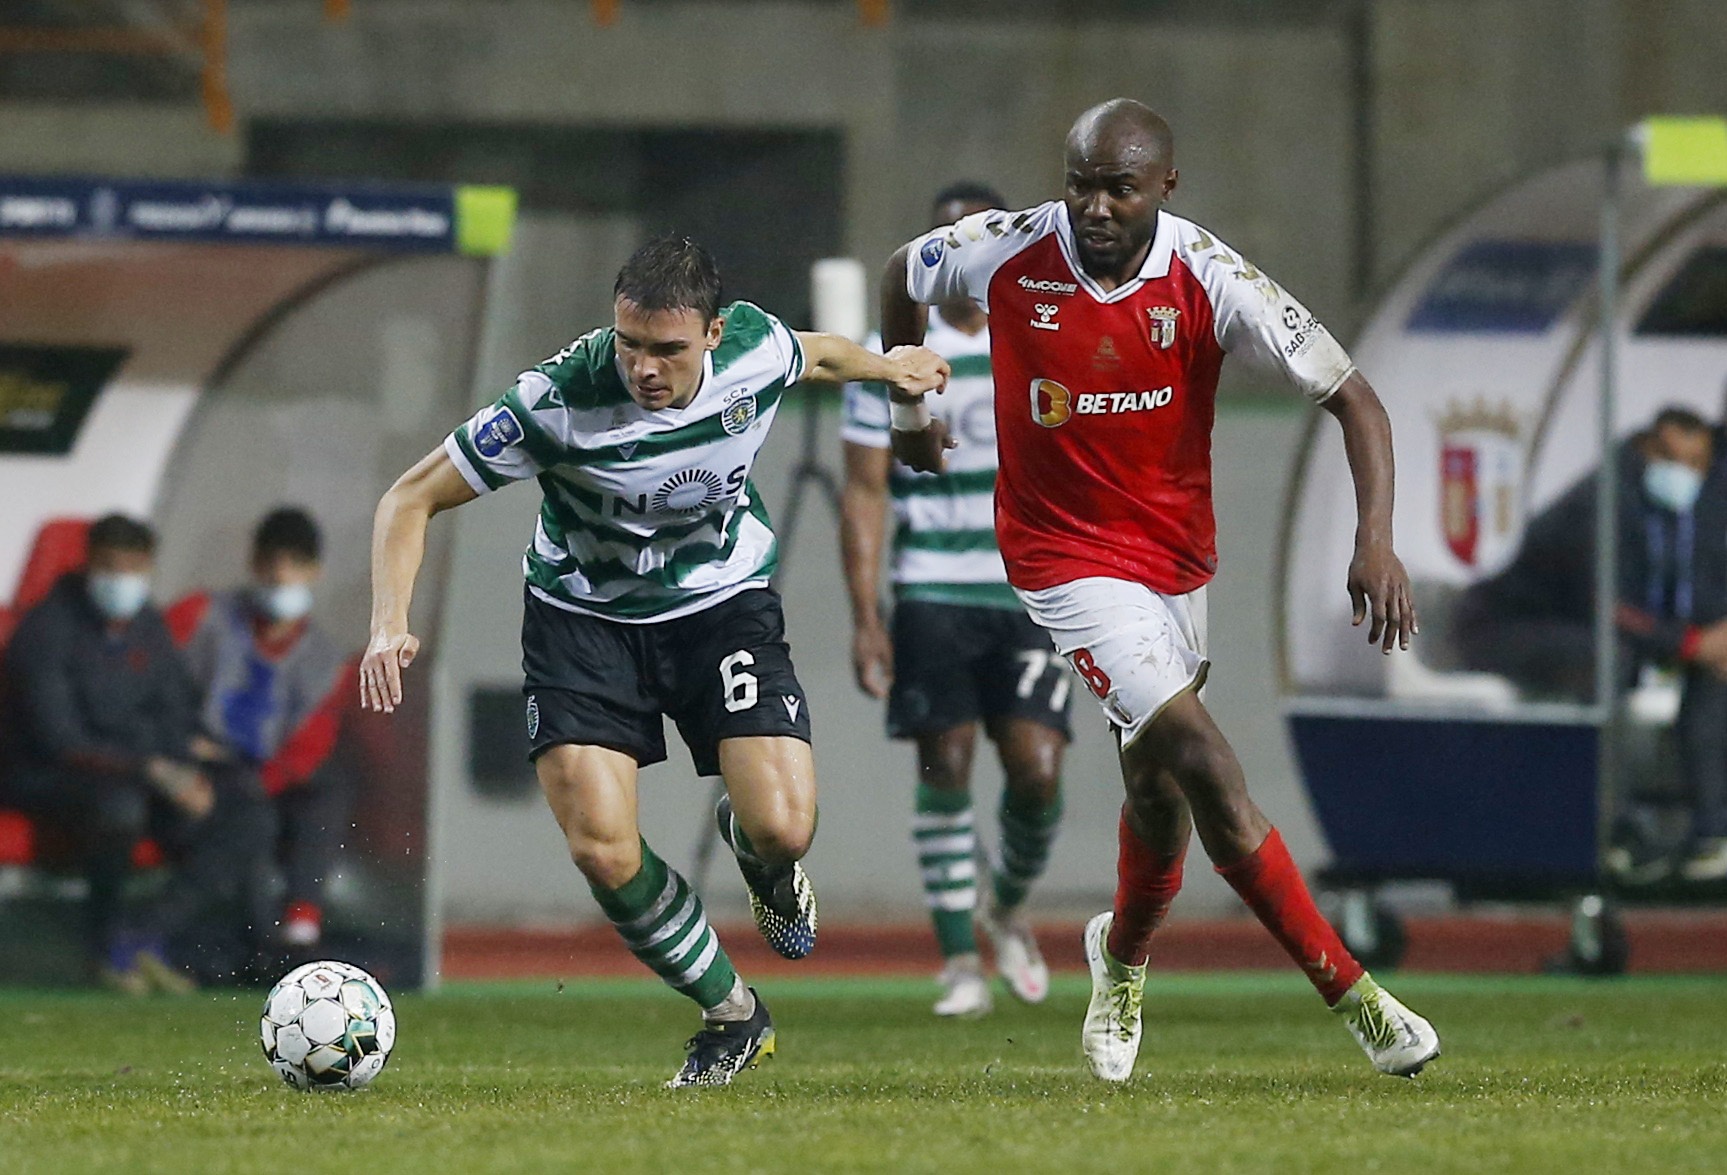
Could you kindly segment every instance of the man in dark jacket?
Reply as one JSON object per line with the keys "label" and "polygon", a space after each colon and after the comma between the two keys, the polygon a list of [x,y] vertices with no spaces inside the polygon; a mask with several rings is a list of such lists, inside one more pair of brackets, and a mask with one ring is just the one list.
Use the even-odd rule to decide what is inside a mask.
{"label": "man in dark jacket", "polygon": [[[256,800],[236,777],[214,775],[198,764],[197,694],[159,612],[149,603],[155,537],[147,525],[121,515],[109,515],[91,526],[87,571],[67,575],[20,622],[6,657],[15,706],[14,767],[6,787],[8,802],[71,835],[90,887],[86,924],[95,972],[106,984],[135,995],[151,988],[186,991],[191,981],[163,957],[164,941],[189,927],[212,901],[241,895],[268,828]],[[177,862],[166,890],[135,922],[123,923],[121,901],[134,843],[147,834],[158,838]]]}
{"label": "man in dark jacket", "polygon": [[310,617],[315,587],[321,575],[322,536],[313,518],[300,508],[282,507],[267,513],[254,531],[250,563],[252,583],[225,592],[189,594],[167,610],[166,621],[202,694],[202,729],[217,741],[237,768],[256,773],[274,813],[286,890],[280,935],[281,945],[295,952],[315,948],[322,934],[324,894],[348,818],[349,778],[332,761],[344,707],[352,701],[354,669],[331,638]]}
{"label": "man in dark jacket", "polygon": [[[1676,732],[1694,812],[1693,844],[1679,874],[1690,881],[1727,879],[1727,518],[1727,460],[1717,460],[1711,426],[1689,410],[1670,408],[1619,450],[1618,601],[1614,618],[1622,649],[1623,686],[1631,685],[1646,664],[1675,669],[1683,676],[1682,701]],[[1456,622],[1458,649],[1467,667],[1502,674],[1533,694],[1583,699],[1592,695],[1595,660],[1593,632],[1596,477],[1591,473],[1529,523],[1517,558],[1502,572],[1469,588],[1460,601]]]}

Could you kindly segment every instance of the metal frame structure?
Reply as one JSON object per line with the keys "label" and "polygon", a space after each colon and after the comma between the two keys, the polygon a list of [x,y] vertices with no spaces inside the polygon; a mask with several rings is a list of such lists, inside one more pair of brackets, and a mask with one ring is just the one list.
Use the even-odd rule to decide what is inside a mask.
{"label": "metal frame structure", "polygon": [[[196,18],[188,19],[166,11],[159,25],[96,25],[80,27],[0,26],[0,55],[36,53],[82,53],[117,56],[145,56],[190,59],[199,62],[201,99],[209,126],[223,135],[234,131],[234,112],[227,78],[228,0],[197,0]],[[350,0],[323,0],[324,17],[331,22],[343,22],[350,14]]]}

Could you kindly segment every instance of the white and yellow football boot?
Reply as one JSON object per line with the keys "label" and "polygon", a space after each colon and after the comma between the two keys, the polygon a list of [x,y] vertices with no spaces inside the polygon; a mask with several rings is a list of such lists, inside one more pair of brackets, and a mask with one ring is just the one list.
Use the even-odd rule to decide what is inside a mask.
{"label": "white and yellow football boot", "polygon": [[1109,956],[1105,942],[1114,917],[1111,911],[1094,916],[1085,927],[1083,942],[1092,982],[1092,992],[1082,1032],[1083,1048],[1093,1073],[1105,1081],[1124,1082],[1130,1079],[1142,1036],[1142,1006],[1146,967],[1124,965]]}
{"label": "white and yellow football boot", "polygon": [[1345,1024],[1380,1073],[1413,1078],[1431,1061],[1440,1055],[1440,1041],[1431,1024],[1404,1005],[1384,989],[1368,974],[1364,973],[1332,1010],[1344,1019]]}

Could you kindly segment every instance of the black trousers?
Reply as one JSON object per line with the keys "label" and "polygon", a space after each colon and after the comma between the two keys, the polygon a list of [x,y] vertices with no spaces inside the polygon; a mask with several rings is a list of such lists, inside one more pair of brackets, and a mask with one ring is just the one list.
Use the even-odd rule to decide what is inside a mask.
{"label": "black trousers", "polygon": [[352,794],[349,776],[338,767],[327,764],[302,784],[279,793],[271,804],[271,839],[285,882],[285,897],[288,902],[304,901],[319,906],[338,851],[343,846],[348,828]]}
{"label": "black trousers", "polygon": [[[264,870],[271,826],[267,805],[251,772],[220,768],[211,774],[216,804],[206,817],[194,821],[138,775],[103,774],[25,766],[8,780],[8,802],[69,837],[89,890],[84,929],[92,955],[100,956],[122,930],[130,929],[153,938],[167,938],[183,932],[216,906],[240,904],[249,923],[262,935],[273,925]],[[146,835],[158,839],[170,859],[170,878],[160,895],[130,920],[123,915],[122,898],[134,844]]]}
{"label": "black trousers", "polygon": [[[1586,700],[1593,694],[1593,629],[1573,622],[1500,618],[1460,609],[1456,624],[1458,649],[1468,668],[1497,673],[1536,693]],[[1703,666],[1689,666],[1682,680],[1682,701],[1674,732],[1679,750],[1683,787],[1693,812],[1693,839],[1727,837],[1727,683]],[[1634,672],[1636,655],[1622,646],[1619,663]]]}
{"label": "black trousers", "polygon": [[1685,673],[1681,707],[1675,728],[1686,787],[1693,811],[1692,835],[1694,839],[1727,837],[1727,683],[1705,668],[1693,665]]}

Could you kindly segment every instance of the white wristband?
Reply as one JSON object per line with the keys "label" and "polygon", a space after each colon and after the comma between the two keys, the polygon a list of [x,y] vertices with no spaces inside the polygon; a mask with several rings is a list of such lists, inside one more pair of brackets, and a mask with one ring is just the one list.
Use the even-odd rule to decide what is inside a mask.
{"label": "white wristband", "polygon": [[929,428],[933,420],[929,408],[922,397],[912,402],[903,402],[896,400],[890,400],[890,414],[891,428],[896,431],[917,432]]}

